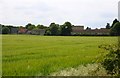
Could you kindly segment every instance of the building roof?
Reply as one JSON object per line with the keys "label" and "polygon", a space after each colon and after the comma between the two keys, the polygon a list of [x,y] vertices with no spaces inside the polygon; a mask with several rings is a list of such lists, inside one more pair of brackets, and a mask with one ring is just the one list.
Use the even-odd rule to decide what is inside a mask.
{"label": "building roof", "polygon": [[99,34],[108,34],[110,31],[110,29],[103,28],[99,29],[91,29],[87,30],[89,29],[84,30],[83,28],[74,28],[76,27],[72,28],[72,33],[86,33],[90,34],[90,33],[94,34],[98,33]]}

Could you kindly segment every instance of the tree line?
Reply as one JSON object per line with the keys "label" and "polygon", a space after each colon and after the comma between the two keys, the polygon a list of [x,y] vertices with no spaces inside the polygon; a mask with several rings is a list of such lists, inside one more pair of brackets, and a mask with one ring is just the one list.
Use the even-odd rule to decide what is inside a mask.
{"label": "tree line", "polygon": [[62,25],[60,25],[55,23],[51,23],[49,26],[49,27],[42,25],[38,24],[36,27],[34,24],[29,23],[26,25],[24,26],[26,27],[21,26],[19,27],[11,26],[7,26],[0,24],[2,34],[10,34],[10,29],[14,27],[15,28],[19,28],[17,29],[24,28],[30,31],[30,30],[41,29],[45,29],[45,35],[58,36],[58,35],[69,36],[71,35],[72,27],[73,26],[70,22],[66,22]]}
{"label": "tree line", "polygon": [[40,25],[40,24],[36,26],[30,23],[25,26],[25,28],[29,30],[40,29],[45,29],[45,35],[58,36],[58,35],[69,36],[71,35],[72,28],[72,24],[70,22],[66,22],[62,25],[60,25],[55,23],[51,23],[49,26],[49,27],[42,25]]}
{"label": "tree line", "polygon": [[[52,23],[48,26],[40,25],[39,23],[36,27],[34,24],[29,23],[26,25],[24,26],[26,27],[19,26],[21,27],[9,26],[11,25],[8,26],[0,24],[0,32],[3,34],[10,34],[10,32],[11,30],[9,29],[14,28],[19,28],[17,29],[22,28],[24,28],[28,30],[29,30],[44,29],[45,31],[45,35],[57,36],[61,35],[62,36],[70,36],[72,31],[72,27],[75,25],[73,25],[69,22],[65,22],[63,25],[55,24],[57,23]],[[109,29],[110,31],[110,35],[114,36],[118,36],[119,35],[120,37],[120,23],[116,18],[112,23],[112,25],[111,25],[108,23],[107,22],[106,29]],[[88,26],[86,29],[89,28]]]}

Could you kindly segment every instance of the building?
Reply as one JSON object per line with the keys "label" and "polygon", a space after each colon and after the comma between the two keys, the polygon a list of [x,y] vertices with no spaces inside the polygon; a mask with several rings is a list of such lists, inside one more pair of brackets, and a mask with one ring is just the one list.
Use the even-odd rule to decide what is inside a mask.
{"label": "building", "polygon": [[31,29],[31,34],[36,35],[44,35],[45,33],[45,29],[33,29],[32,31]]}
{"label": "building", "polygon": [[18,34],[26,34],[27,30],[28,29],[23,28],[22,26],[20,29],[19,27]]}
{"label": "building", "polygon": [[74,35],[110,35],[110,29],[103,28],[99,29],[90,29],[92,28],[86,29],[84,31],[84,26],[74,26],[73,25],[71,34]]}
{"label": "building", "polygon": [[11,29],[10,27],[11,34],[17,34],[18,33],[18,29],[20,28],[15,27],[17,28],[13,27]]}
{"label": "building", "polygon": [[100,29],[93,29],[93,30],[92,34],[95,35],[110,35],[110,29],[102,28]]}
{"label": "building", "polygon": [[118,3],[118,19],[120,22],[120,0]]}
{"label": "building", "polygon": [[26,34],[39,35],[44,35],[45,33],[45,29],[37,29],[29,30],[24,27],[20,27],[18,31],[18,34]]}
{"label": "building", "polygon": [[40,35],[44,35],[45,33],[45,29],[40,29]]}
{"label": "building", "polygon": [[72,33],[72,35],[76,34],[80,34],[80,33],[84,32],[84,26],[73,26],[72,29],[71,35]]}

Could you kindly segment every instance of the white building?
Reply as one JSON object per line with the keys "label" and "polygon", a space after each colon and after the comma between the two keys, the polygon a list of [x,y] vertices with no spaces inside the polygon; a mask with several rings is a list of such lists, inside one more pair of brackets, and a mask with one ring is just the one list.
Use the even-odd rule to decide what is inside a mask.
{"label": "white building", "polygon": [[118,19],[120,22],[120,0],[118,3]]}

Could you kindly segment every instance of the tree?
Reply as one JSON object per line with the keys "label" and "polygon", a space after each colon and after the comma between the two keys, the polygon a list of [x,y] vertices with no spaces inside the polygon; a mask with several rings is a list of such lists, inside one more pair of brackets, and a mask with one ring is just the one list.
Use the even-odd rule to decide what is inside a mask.
{"label": "tree", "polygon": [[10,29],[7,27],[3,27],[2,30],[2,34],[9,34],[10,33]]}
{"label": "tree", "polygon": [[28,23],[25,27],[26,29],[31,30],[35,28],[35,25],[34,25],[30,23]]}
{"label": "tree", "polygon": [[106,29],[110,29],[111,27],[109,23],[107,23],[106,28]]}
{"label": "tree", "polygon": [[40,29],[44,29],[44,26],[43,25],[39,25],[38,23],[37,28]]}
{"label": "tree", "polygon": [[72,24],[70,22],[66,22],[62,25],[61,26],[61,35],[67,36],[71,35],[72,28]]}
{"label": "tree", "polygon": [[27,28],[33,24],[29,23],[24,27],[27,29],[29,29]]}
{"label": "tree", "polygon": [[50,25],[50,29],[51,35],[59,35],[59,25],[54,23],[51,23]]}
{"label": "tree", "polygon": [[37,27],[39,29],[46,29],[47,27],[43,25],[38,24]]}
{"label": "tree", "polygon": [[2,27],[4,27],[1,23],[0,25],[0,35],[2,32]]}
{"label": "tree", "polygon": [[115,23],[113,27],[111,28],[110,33],[111,35],[120,36],[120,22],[116,22],[118,23]]}
{"label": "tree", "polygon": [[115,19],[112,24],[111,29],[113,27],[115,23],[120,22],[116,19]]}
{"label": "tree", "polygon": [[33,25],[30,26],[26,29],[31,30],[32,30],[36,27]]}
{"label": "tree", "polygon": [[91,30],[91,28],[87,27],[86,30]]}
{"label": "tree", "polygon": [[51,34],[50,30],[46,30],[45,35],[51,35]]}

